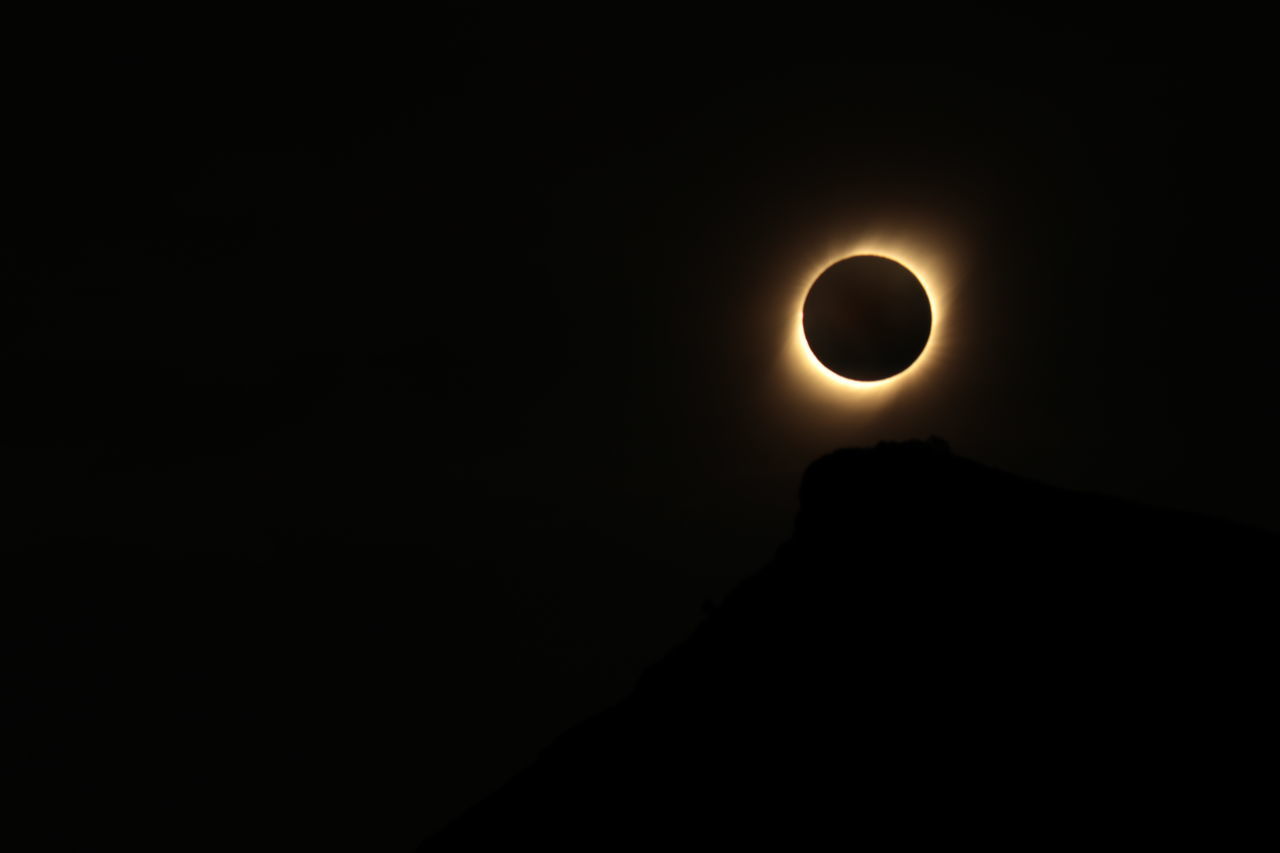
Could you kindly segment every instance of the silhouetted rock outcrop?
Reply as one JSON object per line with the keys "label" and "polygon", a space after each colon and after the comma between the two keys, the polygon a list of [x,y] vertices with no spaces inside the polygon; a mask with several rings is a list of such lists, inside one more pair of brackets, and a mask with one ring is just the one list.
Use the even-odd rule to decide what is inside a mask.
{"label": "silhouetted rock outcrop", "polygon": [[882,848],[964,840],[1004,848],[1175,840],[1220,845],[1255,833],[1269,810],[1262,776],[1272,764],[1275,539],[1225,523],[1042,486],[956,457],[935,440],[839,451],[814,462],[804,477],[795,534],[767,568],[741,585],[686,643],[648,671],[629,699],[562,736],[534,765],[425,845],[427,850],[498,850],[547,842],[555,849],[600,850],[656,845],[777,843],[797,850],[846,841]]}

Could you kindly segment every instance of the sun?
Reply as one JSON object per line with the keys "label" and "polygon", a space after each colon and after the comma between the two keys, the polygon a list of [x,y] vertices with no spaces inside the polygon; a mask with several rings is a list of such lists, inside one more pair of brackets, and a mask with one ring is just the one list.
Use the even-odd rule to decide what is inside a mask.
{"label": "sun", "polygon": [[[789,325],[784,359],[790,383],[808,396],[837,404],[855,403],[866,406],[877,406],[900,394],[920,387],[936,377],[954,343],[954,331],[949,323],[955,284],[954,263],[941,248],[932,248],[923,236],[904,234],[869,234],[846,242],[829,245],[822,252],[813,252],[798,269],[790,284]],[[828,369],[813,352],[805,335],[803,310],[806,298],[820,275],[835,263],[858,256],[872,256],[889,259],[909,270],[920,283],[928,300],[933,325],[926,344],[917,359],[904,370],[886,378],[868,381],[848,378]]]}

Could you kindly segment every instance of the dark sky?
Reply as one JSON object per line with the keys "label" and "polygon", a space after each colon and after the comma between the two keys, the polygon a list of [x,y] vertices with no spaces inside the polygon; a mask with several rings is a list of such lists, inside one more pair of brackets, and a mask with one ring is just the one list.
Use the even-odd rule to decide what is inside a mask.
{"label": "dark sky", "polygon": [[[411,26],[128,41],[18,61],[6,79],[0,274],[6,548],[62,537],[100,537],[174,556],[211,550],[260,558],[336,541],[377,561],[394,552],[397,570],[351,566],[351,586],[377,575],[388,597],[416,595],[425,625],[421,664],[438,698],[403,760],[430,767],[386,807],[378,849],[402,849],[526,762],[549,737],[625,692],[641,668],[690,630],[702,605],[763,563],[789,531],[800,473],[814,457],[837,447],[938,434],[962,455],[1051,482],[1276,527],[1274,164],[1267,75],[1181,48],[1159,25],[1017,20],[972,12],[916,30],[908,19],[610,14],[597,18],[450,10]],[[946,275],[945,353],[900,392],[846,397],[805,380],[789,350],[796,288],[842,245],[908,245]]]}

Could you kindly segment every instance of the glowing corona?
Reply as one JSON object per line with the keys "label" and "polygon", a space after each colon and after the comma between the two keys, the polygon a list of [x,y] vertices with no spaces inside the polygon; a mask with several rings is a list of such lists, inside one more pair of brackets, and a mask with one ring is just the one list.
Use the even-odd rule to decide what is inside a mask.
{"label": "glowing corona", "polygon": [[[786,360],[794,381],[810,394],[823,396],[834,402],[846,401],[867,404],[880,404],[934,376],[945,357],[950,344],[951,330],[948,321],[948,311],[953,290],[953,266],[939,249],[928,249],[921,241],[902,236],[868,236],[830,247],[819,255],[813,256],[796,281],[791,304],[791,317]],[[930,336],[920,356],[902,372],[882,380],[864,381],[850,379],[833,372],[820,362],[810,348],[803,329],[803,305],[810,289],[819,276],[831,265],[847,258],[862,255],[880,256],[895,261],[910,270],[920,282],[929,301],[932,319]]]}

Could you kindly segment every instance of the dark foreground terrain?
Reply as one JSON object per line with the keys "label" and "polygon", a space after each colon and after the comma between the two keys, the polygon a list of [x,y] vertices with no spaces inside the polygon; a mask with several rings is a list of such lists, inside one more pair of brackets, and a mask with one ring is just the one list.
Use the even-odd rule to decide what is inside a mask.
{"label": "dark foreground terrain", "polygon": [[938,441],[838,451],[815,462],[804,477],[796,532],[766,569],[740,586],[685,644],[645,674],[630,698],[558,739],[535,765],[426,844],[424,850],[502,850],[544,843],[556,849],[595,850],[692,844],[726,850],[763,842],[777,849],[815,849],[838,843],[885,850],[956,841],[1013,850],[1159,842],[1233,846],[1270,828],[1269,775],[1275,764],[1275,540],[1222,523],[1042,487],[955,457]]}
{"label": "dark foreground terrain", "polygon": [[[52,540],[5,553],[2,651],[3,779],[11,787],[1,846],[18,851],[408,850],[479,791],[498,790],[424,843],[429,850],[590,849],[769,843],[788,850],[845,842],[884,848],[954,840],[1015,849],[1175,840],[1220,847],[1256,833],[1272,804],[1267,780],[1274,763],[1275,538],[1222,522],[1048,488],[964,460],[933,440],[837,452],[815,461],[803,478],[794,533],[769,564],[708,612],[693,635],[645,673],[624,700],[556,738],[526,770],[499,786],[549,739],[593,710],[585,670],[537,668],[517,653],[534,629],[512,624],[502,636],[470,628],[507,603],[482,565],[413,586],[434,569],[419,551],[286,540],[260,553],[176,557],[98,540]],[[572,550],[527,554],[530,574]],[[493,536],[512,529],[514,515],[484,517]],[[618,553],[597,548],[593,574],[606,574]],[[522,733],[507,730],[541,714],[551,721]],[[475,767],[465,781],[451,767]]]}

